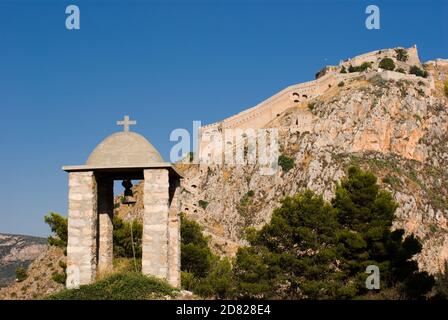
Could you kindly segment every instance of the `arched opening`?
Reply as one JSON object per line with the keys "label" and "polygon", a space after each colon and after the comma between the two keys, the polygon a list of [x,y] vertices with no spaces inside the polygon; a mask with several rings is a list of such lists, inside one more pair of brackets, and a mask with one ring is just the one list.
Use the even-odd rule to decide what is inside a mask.
{"label": "arched opening", "polygon": [[297,93],[293,93],[292,96],[293,94],[293,99],[294,103],[296,103],[300,102],[300,95]]}
{"label": "arched opening", "polygon": [[132,269],[137,268],[137,271],[141,271],[142,246],[143,230],[143,209],[137,204],[143,202],[141,190],[139,183],[143,180],[131,180],[133,186],[131,187],[132,193],[132,197],[135,203],[125,203],[129,200],[124,191],[123,180],[114,180],[114,203],[113,226],[113,255],[114,265],[117,263],[129,265]]}

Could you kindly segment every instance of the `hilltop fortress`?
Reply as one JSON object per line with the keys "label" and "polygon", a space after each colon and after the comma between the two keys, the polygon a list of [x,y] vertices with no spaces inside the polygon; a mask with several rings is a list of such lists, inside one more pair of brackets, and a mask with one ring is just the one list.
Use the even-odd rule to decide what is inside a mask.
{"label": "hilltop fortress", "polygon": [[[315,80],[289,86],[276,94],[255,106],[216,123],[205,125],[200,128],[199,139],[200,139],[199,148],[200,161],[203,163],[212,156],[213,150],[211,143],[216,135],[221,135],[227,129],[258,129],[263,128],[286,110],[313,99],[324,94],[332,88],[342,82],[357,78],[363,79],[369,79],[374,76],[379,75],[386,80],[399,80],[405,78],[411,81],[424,81],[426,90],[434,89],[434,81],[429,77],[426,79],[409,74],[410,67],[415,66],[422,68],[422,65],[418,56],[417,47],[415,46],[406,49],[402,48],[393,48],[374,51],[357,56],[340,62],[338,66],[327,66],[317,73]],[[379,67],[380,61],[385,58],[389,58],[393,60],[395,64],[395,71],[384,70]],[[404,50],[407,54],[407,59],[398,59],[397,54],[398,50]],[[368,68],[362,71],[356,71],[356,68],[366,63],[370,65]],[[302,121],[297,120],[296,126]]]}

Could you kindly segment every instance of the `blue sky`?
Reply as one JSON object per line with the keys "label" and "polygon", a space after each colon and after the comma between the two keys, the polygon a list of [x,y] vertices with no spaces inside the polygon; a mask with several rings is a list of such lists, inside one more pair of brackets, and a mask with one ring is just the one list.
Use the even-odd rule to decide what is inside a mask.
{"label": "blue sky", "polygon": [[[49,231],[42,218],[49,210],[67,214],[67,176],[60,166],[84,163],[91,151],[103,138],[120,129],[114,123],[127,113],[139,123],[132,129],[147,137],[168,160],[172,144],[169,140],[170,132],[177,127],[191,129],[193,120],[200,120],[205,124],[217,121],[254,105],[289,85],[313,79],[315,72],[325,65],[365,52],[388,47],[418,45],[421,60],[428,60],[440,57],[448,58],[448,1],[442,1],[249,1],[142,1],[131,0],[121,1],[70,1],[44,0],[40,1],[0,0],[0,106],[1,114],[0,137],[1,154],[0,161],[1,182],[0,232],[39,235],[47,235]],[[65,28],[65,7],[70,4],[78,5],[81,12],[81,30],[70,31]],[[364,23],[367,16],[364,12],[368,4],[378,5],[381,11],[381,30],[366,30]]]}

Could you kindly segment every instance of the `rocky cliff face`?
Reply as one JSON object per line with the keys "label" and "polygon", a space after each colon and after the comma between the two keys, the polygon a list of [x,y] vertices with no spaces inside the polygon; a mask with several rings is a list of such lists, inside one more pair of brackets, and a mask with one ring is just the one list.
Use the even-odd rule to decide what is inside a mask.
{"label": "rocky cliff face", "polygon": [[18,300],[41,299],[48,295],[56,292],[64,288],[64,285],[56,282],[51,278],[55,273],[62,274],[64,271],[61,264],[66,262],[66,257],[64,256],[63,249],[58,247],[45,245],[40,251],[37,257],[31,262],[29,264],[27,271],[27,277],[21,282],[13,282],[8,286],[0,289],[0,300]]}
{"label": "rocky cliff face", "polygon": [[181,165],[185,177],[182,198],[182,209],[187,215],[201,223],[211,237],[215,249],[225,254],[233,255],[239,245],[244,244],[244,228],[248,226],[261,226],[270,219],[273,209],[278,206],[280,198],[308,188],[323,194],[327,200],[332,197],[335,185],[345,174],[347,167],[354,163],[369,169],[377,175],[382,186],[391,191],[400,206],[396,213],[397,219],[394,227],[404,228],[407,233],[413,233],[423,241],[423,251],[417,258],[421,267],[431,272],[436,272],[448,257],[448,171],[448,101],[441,89],[442,82],[448,79],[448,63],[427,63],[426,67],[434,84],[432,88],[417,77],[406,77],[400,80],[386,80],[380,74],[367,78],[354,79],[331,89],[326,94],[287,110],[266,126],[279,128],[279,140],[282,153],[294,159],[295,167],[287,172],[280,172],[271,176],[260,175],[257,165],[238,167]]}
{"label": "rocky cliff face", "polygon": [[16,275],[16,269],[19,267],[23,267],[26,269],[31,262],[39,256],[46,247],[47,240],[45,238],[17,235],[0,234],[0,288],[14,282]]}

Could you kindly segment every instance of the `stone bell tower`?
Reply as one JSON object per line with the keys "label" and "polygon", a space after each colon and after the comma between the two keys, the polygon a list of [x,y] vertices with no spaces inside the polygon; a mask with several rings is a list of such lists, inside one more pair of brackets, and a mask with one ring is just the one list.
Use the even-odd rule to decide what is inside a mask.
{"label": "stone bell tower", "polygon": [[97,271],[103,272],[112,269],[113,249],[113,226],[112,221],[114,212],[113,193],[113,180],[143,180],[144,188],[143,205],[142,272],[147,275],[152,275],[166,280],[175,287],[180,287],[180,240],[179,197],[181,176],[170,163],[164,162],[161,156],[151,143],[142,136],[129,130],[129,126],[137,123],[126,116],[124,120],[116,123],[124,126],[124,131],[112,134],[100,143],[90,155],[85,165],[62,167],[69,175],[68,214],[67,279],[66,288],[77,288],[81,285],[92,283],[95,279]]}

